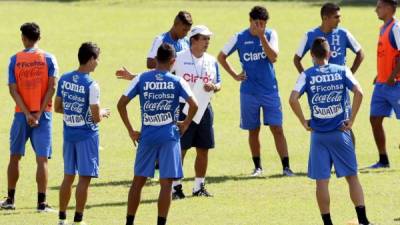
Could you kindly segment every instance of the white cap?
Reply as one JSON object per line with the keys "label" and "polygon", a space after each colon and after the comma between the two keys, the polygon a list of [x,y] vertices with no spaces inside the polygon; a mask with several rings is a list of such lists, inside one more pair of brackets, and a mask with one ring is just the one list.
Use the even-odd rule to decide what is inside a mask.
{"label": "white cap", "polygon": [[194,26],[191,30],[189,34],[189,39],[194,36],[198,34],[200,34],[206,36],[211,36],[213,34],[209,29],[209,28],[204,25],[198,25]]}

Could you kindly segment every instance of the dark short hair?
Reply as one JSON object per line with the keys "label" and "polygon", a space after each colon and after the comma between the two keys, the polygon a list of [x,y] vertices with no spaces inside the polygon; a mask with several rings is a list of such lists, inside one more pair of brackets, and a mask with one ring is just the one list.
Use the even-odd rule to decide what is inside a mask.
{"label": "dark short hair", "polygon": [[330,51],[328,42],[327,41],[324,37],[317,37],[313,42],[311,49],[311,54],[312,52],[313,56],[319,59],[325,58],[326,54]]}
{"label": "dark short hair", "polygon": [[269,18],[269,14],[266,8],[262,6],[254,6],[250,12],[249,15],[251,19],[256,20],[262,20],[267,21]]}
{"label": "dark short hair", "polygon": [[332,3],[328,2],[329,3],[325,3],[321,8],[320,13],[322,19],[325,16],[329,16],[333,14],[338,11],[340,11],[340,7],[336,3]]}
{"label": "dark short hair", "polygon": [[83,65],[87,63],[92,57],[95,59],[97,59],[100,53],[100,48],[95,43],[91,42],[85,42],[84,44],[83,42],[79,49],[78,56],[79,61],[80,65]]}
{"label": "dark short hair", "polygon": [[23,36],[32,41],[36,41],[39,40],[40,36],[40,28],[36,23],[32,22],[28,22],[21,25],[20,30],[21,31]]}
{"label": "dark short hair", "polygon": [[379,0],[382,2],[389,5],[394,6],[392,7],[396,8],[398,4],[398,1],[396,0]]}
{"label": "dark short hair", "polygon": [[188,26],[191,26],[193,23],[192,18],[190,13],[186,11],[179,11],[175,18],[174,23],[177,23],[178,21]]}
{"label": "dark short hair", "polygon": [[162,63],[166,63],[170,61],[171,59],[176,57],[176,55],[175,48],[171,45],[167,43],[162,43],[164,44],[161,44],[157,51],[157,55],[156,58],[157,62]]}

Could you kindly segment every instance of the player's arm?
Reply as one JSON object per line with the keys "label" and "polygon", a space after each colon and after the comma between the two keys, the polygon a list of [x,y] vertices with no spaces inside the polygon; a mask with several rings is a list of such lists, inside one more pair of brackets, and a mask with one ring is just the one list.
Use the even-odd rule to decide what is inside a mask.
{"label": "player's arm", "polygon": [[56,97],[54,101],[54,110],[56,113],[60,113],[62,114],[64,113],[63,106],[63,102],[61,97],[57,96]]}
{"label": "player's arm", "polygon": [[98,123],[104,118],[108,118],[110,115],[110,110],[106,108],[104,109],[100,108],[100,90],[99,85],[95,82],[94,82],[90,85],[89,90],[89,106],[91,111],[93,122],[97,124]]}
{"label": "player's arm", "polygon": [[303,113],[299,100],[302,94],[305,90],[306,77],[304,73],[301,73],[297,81],[294,89],[291,94],[289,99],[289,103],[291,107],[292,110],[303,126],[306,130],[311,131],[311,129],[309,125],[309,121],[306,120]]}
{"label": "player's arm", "polygon": [[301,73],[304,71],[304,68],[301,62],[301,61],[303,57],[306,53],[308,50],[307,46],[308,38],[308,34],[306,33],[301,42],[297,51],[294,56],[293,61],[294,64],[298,72]]}
{"label": "player's arm", "polygon": [[138,88],[137,86],[139,82],[140,76],[141,75],[137,75],[132,81],[130,85],[126,91],[120,98],[117,104],[117,108],[120,116],[125,126],[128,131],[129,135],[135,146],[136,146],[136,142],[138,141],[140,136],[140,132],[135,130],[132,125],[129,118],[127,110],[127,106],[131,100],[132,99],[138,94]]}
{"label": "player's arm", "polygon": [[243,71],[239,74],[238,74],[227,60],[228,55],[227,55],[222,51],[221,51],[218,56],[218,61],[225,70],[231,77],[237,81],[242,81],[246,79],[246,77],[244,71]]}
{"label": "player's arm", "polygon": [[298,72],[301,73],[304,71],[304,68],[301,62],[302,58],[296,54],[295,53],[293,60],[293,62]]}
{"label": "player's arm", "polygon": [[296,116],[299,120],[300,122],[306,130],[311,131],[311,129],[309,125],[307,120],[305,119],[300,103],[298,99],[299,99],[301,95],[300,94],[298,91],[292,91],[292,92],[289,99],[289,103],[293,112],[294,112]]}
{"label": "player's arm", "polygon": [[198,109],[198,105],[194,97],[192,96],[191,96],[186,99],[186,101],[189,106],[188,113],[184,121],[178,121],[177,125],[178,125],[181,135],[183,135],[186,131],[191,123]]}
{"label": "player's arm", "polygon": [[45,110],[49,103],[50,103],[53,96],[55,92],[56,88],[56,82],[57,78],[54,76],[52,76],[48,78],[48,85],[47,90],[43,99],[41,103],[41,107],[39,112],[35,113],[36,118],[39,119],[42,114]]}
{"label": "player's arm", "polygon": [[162,43],[162,39],[160,37],[156,37],[153,42],[152,45],[152,46],[148,54],[146,62],[146,65],[148,69],[154,69],[156,66],[156,59],[157,51],[160,46]]}
{"label": "player's arm", "polygon": [[256,29],[257,35],[260,39],[262,46],[264,52],[269,60],[273,63],[274,63],[277,61],[278,53],[277,44],[278,40],[277,39],[277,35],[275,31],[272,32],[270,41],[268,41],[266,36],[265,33],[265,29],[257,20],[256,23]]}
{"label": "player's arm", "polygon": [[[396,45],[392,47],[396,48],[400,53],[400,28],[399,24],[396,23],[393,27],[391,31],[393,34],[395,44]],[[392,85],[396,84],[395,83],[395,79],[400,71],[400,60],[399,58],[395,59],[397,60],[396,65],[387,81],[387,84]]]}
{"label": "player's arm", "polygon": [[387,81],[387,84],[393,86],[395,83],[395,79],[397,75],[400,71],[400,59],[397,59],[397,62],[395,67],[392,72]]}
{"label": "player's arm", "polygon": [[356,73],[356,72],[360,66],[365,57],[364,53],[362,49],[360,49],[356,54],[356,56],[351,67],[351,69],[350,69],[353,74]]}
{"label": "player's arm", "polygon": [[27,123],[31,126],[33,126],[37,125],[37,121],[36,119],[30,112],[26,106],[21,96],[18,91],[17,86],[15,83],[11,83],[10,85],[9,83],[9,92],[17,106],[19,107],[24,114],[26,118]]}
{"label": "player's arm", "polygon": [[115,74],[117,78],[118,79],[133,80],[137,75],[138,74],[134,74],[129,71],[124,67],[121,67],[123,68],[117,70],[115,73]]}
{"label": "player's arm", "polygon": [[15,70],[16,56],[13,56],[10,60],[9,66],[8,70],[9,74],[8,80],[9,92],[14,101],[24,114],[26,118],[27,123],[31,126],[35,126],[36,122],[36,120],[30,112],[26,106],[20,94],[19,94],[16,82]]}
{"label": "player's arm", "polygon": [[357,80],[354,77],[350,69],[346,68],[345,75],[345,83],[346,87],[354,93],[352,107],[352,111],[351,115],[350,120],[345,122],[344,125],[344,130],[349,130],[351,129],[359,110],[362,102],[363,96],[363,92],[361,87]]}

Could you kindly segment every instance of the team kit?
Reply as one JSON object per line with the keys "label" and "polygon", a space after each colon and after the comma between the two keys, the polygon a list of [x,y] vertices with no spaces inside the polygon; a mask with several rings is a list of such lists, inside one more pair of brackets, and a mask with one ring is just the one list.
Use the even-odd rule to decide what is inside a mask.
{"label": "team kit", "polygon": [[[260,133],[261,124],[269,127],[274,138],[276,149],[282,164],[282,175],[290,177],[296,176],[290,167],[287,143],[282,124],[283,120],[281,102],[274,66],[279,53],[277,31],[266,27],[270,15],[264,6],[254,6],[249,13],[249,26],[231,37],[216,58],[207,52],[213,33],[206,25],[193,25],[191,13],[182,10],[177,14],[169,31],[155,38],[148,54],[146,64],[149,70],[139,74],[132,73],[124,67],[116,71],[116,78],[129,80],[130,84],[120,98],[117,105],[118,112],[131,140],[136,147],[134,174],[128,195],[126,219],[126,225],[134,225],[142,190],[148,178],[157,176],[160,184],[157,220],[158,225],[166,224],[171,201],[186,198],[181,180],[184,176],[182,167],[187,150],[196,148],[195,173],[192,191],[193,197],[214,197],[206,188],[206,175],[208,164],[208,152],[215,147],[213,123],[214,114],[211,102],[213,95],[221,90],[222,85],[220,67],[240,84],[240,128],[248,131],[249,148],[255,168],[249,176],[256,177],[262,176]],[[52,153],[52,111],[63,115],[63,146],[64,174],[59,193],[58,225],[75,224],[84,225],[83,215],[91,179],[99,177],[99,123],[110,115],[110,109],[100,107],[100,86],[91,75],[99,64],[100,49],[95,42],[83,42],[78,51],[78,68],[58,77],[58,66],[55,56],[39,48],[38,43],[41,37],[40,28],[35,22],[24,23],[20,28],[24,49],[10,57],[8,83],[11,96],[16,104],[14,117],[10,131],[10,159],[7,171],[8,196],[0,203],[1,210],[16,210],[15,198],[21,157],[25,155],[25,146],[28,138],[36,155],[37,207],[37,212],[58,212],[47,203],[46,196],[48,176],[47,165]],[[341,17],[339,5],[332,3],[324,3],[321,8],[321,25],[306,32],[292,61],[300,74],[290,96],[289,103],[300,123],[310,134],[310,149],[308,165],[308,177],[316,181],[316,196],[323,225],[333,225],[330,213],[329,181],[333,165],[337,178],[345,177],[356,213],[358,225],[372,225],[367,217],[363,190],[357,175],[358,170],[355,149],[356,139],[352,129],[363,98],[363,90],[354,75],[362,63],[364,54],[361,46],[349,31],[338,26]],[[393,111],[400,120],[400,62],[400,23],[394,18],[398,0],[378,0],[376,7],[377,17],[384,22],[380,29],[377,52],[377,75],[374,81],[374,89],[370,105],[370,121],[380,159],[368,169],[390,168],[386,150],[383,118],[391,116]],[[137,131],[131,123],[126,107],[135,97],[139,98],[141,114],[141,128]],[[67,210],[71,195],[73,182],[78,173],[78,182],[75,195],[76,205],[72,224],[67,222]],[[238,72],[232,67],[227,58],[237,51],[242,70]],[[302,60],[309,51],[314,65],[308,69],[303,67]],[[356,55],[353,62],[349,65],[346,59],[347,48]],[[306,93],[309,109],[303,109],[299,100]],[[306,120],[302,110],[309,110],[311,118]]]}

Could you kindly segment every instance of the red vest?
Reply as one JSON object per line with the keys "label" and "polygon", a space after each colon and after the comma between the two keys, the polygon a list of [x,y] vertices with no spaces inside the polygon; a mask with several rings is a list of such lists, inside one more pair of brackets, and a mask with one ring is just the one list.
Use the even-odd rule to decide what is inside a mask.
{"label": "red vest", "polygon": [[[390,37],[390,32],[395,24],[396,20],[395,19],[388,25],[383,34],[380,35],[378,44],[377,53],[377,83],[386,83],[391,74],[393,70],[396,66],[398,62],[400,56],[400,52],[395,48],[391,45],[389,35]],[[396,81],[400,81],[400,74],[397,74]],[[381,26],[381,31],[383,28]]]}
{"label": "red vest", "polygon": [[[16,81],[17,88],[18,92],[22,98],[24,103],[29,111],[32,112],[39,111],[41,107],[41,104],[44,98],[48,88],[48,67],[45,56],[45,52],[40,50],[36,50],[32,52],[20,52],[16,54],[16,62],[14,70]],[[46,111],[51,111],[51,100],[45,110]],[[15,112],[22,112],[20,108],[16,105]]]}

